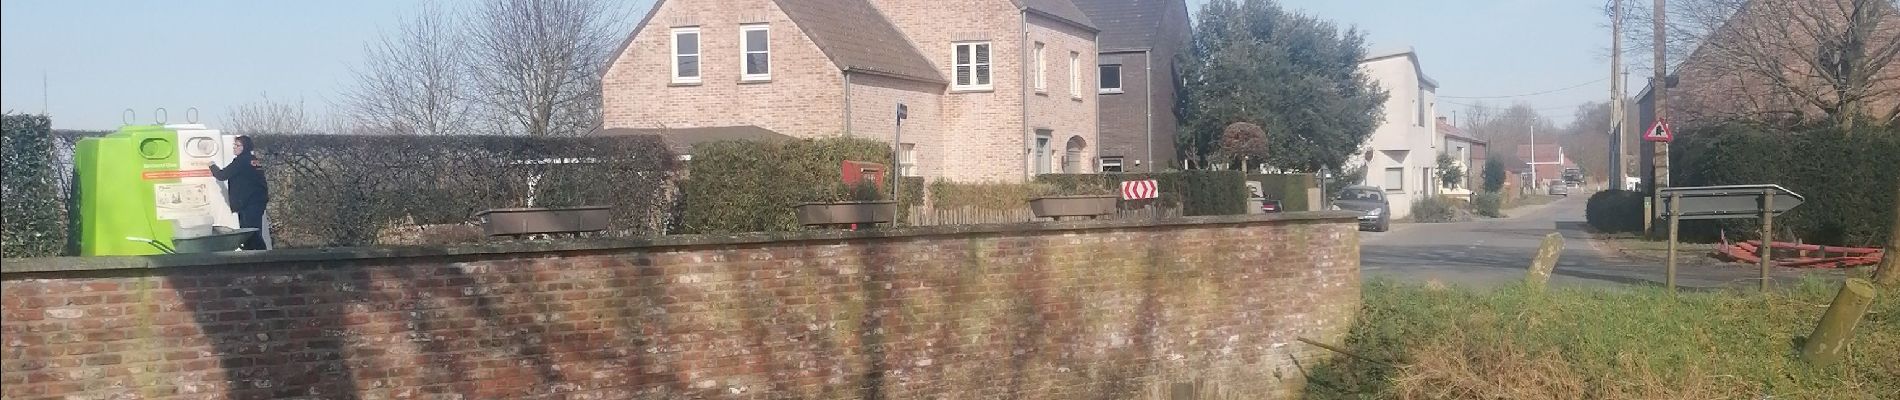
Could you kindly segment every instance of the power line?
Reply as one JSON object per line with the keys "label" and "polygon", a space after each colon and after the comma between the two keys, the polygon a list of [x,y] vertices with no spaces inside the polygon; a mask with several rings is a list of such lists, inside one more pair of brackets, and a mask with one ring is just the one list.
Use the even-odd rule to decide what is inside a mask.
{"label": "power line", "polygon": [[[1505,110],[1511,108],[1511,106],[1499,106],[1456,102],[1450,101],[1442,101],[1445,103],[1463,106],[1481,108],[1493,110]],[[1591,103],[1596,101],[1588,101],[1568,106],[1535,108],[1530,109],[1534,111],[1569,110],[1573,110],[1580,106]]]}
{"label": "power line", "polygon": [[1437,96],[1440,98],[1477,99],[1486,99],[1509,98],[1533,96],[1571,90],[1610,79],[1611,78],[1605,77],[1567,87],[1530,93],[1511,95],[1489,96]]}

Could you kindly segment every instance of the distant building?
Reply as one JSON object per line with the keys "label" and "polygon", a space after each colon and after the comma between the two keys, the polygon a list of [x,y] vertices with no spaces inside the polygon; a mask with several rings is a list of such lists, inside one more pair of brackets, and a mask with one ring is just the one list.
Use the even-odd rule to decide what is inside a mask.
{"label": "distant building", "polygon": [[1353,161],[1351,166],[1362,166],[1366,168],[1365,178],[1360,184],[1382,188],[1386,191],[1393,218],[1409,217],[1412,203],[1435,194],[1439,186],[1434,173],[1439,146],[1444,143],[1436,125],[1436,91],[1438,84],[1423,73],[1417,54],[1411,47],[1404,47],[1390,50],[1373,52],[1360,62],[1360,69],[1369,75],[1378,85],[1390,94],[1384,108],[1386,116],[1360,150],[1363,158]]}
{"label": "distant building", "polygon": [[1099,39],[1099,92],[1100,166],[1104,172],[1155,172],[1175,165],[1177,158],[1175,143],[1179,118],[1175,112],[1178,93],[1181,88],[1181,59],[1189,50],[1191,35],[1188,7],[1184,0],[1073,0],[1102,30]]}
{"label": "distant building", "polygon": [[1574,160],[1568,158],[1564,148],[1555,144],[1540,144],[1536,145],[1519,145],[1516,153],[1518,157],[1524,163],[1516,169],[1521,175],[1530,180],[1535,188],[1547,187],[1552,180],[1561,182],[1564,178],[1563,174],[1566,169],[1578,168]]}
{"label": "distant building", "polygon": [[1440,193],[1455,196],[1468,196],[1481,189],[1483,169],[1486,164],[1488,142],[1463,135],[1461,131],[1447,121],[1445,117],[1438,117],[1436,123],[1438,131],[1444,142],[1440,148],[1443,154],[1451,158],[1453,162],[1464,174],[1464,179],[1455,187],[1444,186],[1440,180]]}

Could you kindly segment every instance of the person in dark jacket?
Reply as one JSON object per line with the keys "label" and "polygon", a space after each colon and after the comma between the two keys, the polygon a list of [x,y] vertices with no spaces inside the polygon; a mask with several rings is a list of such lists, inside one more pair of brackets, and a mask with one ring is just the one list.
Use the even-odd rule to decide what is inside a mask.
{"label": "person in dark jacket", "polygon": [[240,248],[247,250],[262,250],[266,249],[262,231],[262,222],[268,198],[268,185],[261,169],[262,163],[253,156],[252,138],[245,136],[237,136],[233,142],[233,151],[237,154],[229,165],[221,168],[214,164],[210,166],[213,176],[220,181],[227,181],[227,201],[230,208],[238,215],[240,228],[252,228],[259,229]]}

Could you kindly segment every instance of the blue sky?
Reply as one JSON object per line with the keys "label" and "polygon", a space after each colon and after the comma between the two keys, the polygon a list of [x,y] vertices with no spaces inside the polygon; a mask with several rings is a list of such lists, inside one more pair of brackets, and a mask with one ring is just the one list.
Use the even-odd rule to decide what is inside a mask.
{"label": "blue sky", "polygon": [[[234,0],[0,0],[0,109],[28,112],[49,111],[59,129],[112,129],[121,124],[123,109],[135,109],[139,122],[150,122],[154,108],[167,108],[172,123],[183,122],[186,107],[199,108],[202,122],[218,124],[227,108],[268,96],[275,101],[302,101],[313,115],[325,115],[336,93],[350,80],[350,68],[359,62],[364,44],[420,6],[417,1],[379,0],[273,1]],[[1284,0],[1282,5],[1367,31],[1375,47],[1408,44],[1418,49],[1427,74],[1441,82],[1440,96],[1484,96],[1517,94],[1567,87],[1602,78],[1607,72],[1607,36],[1597,1],[1519,0]],[[1566,91],[1523,98],[1485,100],[1495,106],[1523,100],[1565,123],[1575,105],[1607,97],[1608,82],[1599,82]],[[1444,114],[1464,107],[1445,103]],[[1189,0],[1195,9],[1207,0]],[[1446,98],[1445,102],[1472,102]],[[643,5],[651,0],[631,0]]]}

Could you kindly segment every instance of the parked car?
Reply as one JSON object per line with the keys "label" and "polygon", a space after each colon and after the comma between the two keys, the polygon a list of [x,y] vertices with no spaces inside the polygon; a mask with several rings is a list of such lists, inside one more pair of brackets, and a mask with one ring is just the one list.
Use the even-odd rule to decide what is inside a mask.
{"label": "parked car", "polygon": [[1569,188],[1565,185],[1560,184],[1556,184],[1549,187],[1548,194],[1554,196],[1563,196],[1567,197],[1569,192]]}
{"label": "parked car", "polygon": [[1332,203],[1332,209],[1354,211],[1362,213],[1358,220],[1361,229],[1378,232],[1388,231],[1390,226],[1390,207],[1383,189],[1378,187],[1356,185],[1343,188],[1335,197]]}

